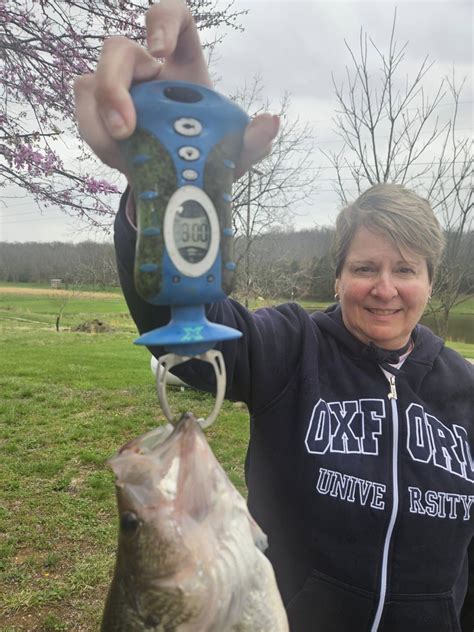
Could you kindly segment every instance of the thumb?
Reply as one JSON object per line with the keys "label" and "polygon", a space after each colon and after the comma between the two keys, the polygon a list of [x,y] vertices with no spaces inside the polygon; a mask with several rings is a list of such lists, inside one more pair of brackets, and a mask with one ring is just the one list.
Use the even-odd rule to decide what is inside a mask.
{"label": "thumb", "polygon": [[271,152],[272,144],[278,133],[280,124],[280,119],[278,115],[272,115],[268,113],[264,113],[256,116],[247,127],[244,135],[243,148],[238,162],[236,166],[235,177],[237,179],[250,169],[252,165],[258,162],[264,158]]}

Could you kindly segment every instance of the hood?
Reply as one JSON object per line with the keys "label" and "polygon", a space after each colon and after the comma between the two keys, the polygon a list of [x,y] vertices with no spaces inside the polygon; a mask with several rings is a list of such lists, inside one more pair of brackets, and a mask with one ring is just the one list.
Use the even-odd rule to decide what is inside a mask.
{"label": "hood", "polygon": [[[333,337],[341,345],[345,347],[349,355],[357,359],[366,358],[379,364],[380,359],[373,345],[368,345],[359,340],[348,331],[343,322],[340,304],[333,304],[323,312],[314,312],[311,317],[317,324],[321,331]],[[415,346],[409,356],[410,361],[424,367],[426,372],[430,370],[444,346],[444,341],[425,326],[417,324],[412,333],[412,338]]]}

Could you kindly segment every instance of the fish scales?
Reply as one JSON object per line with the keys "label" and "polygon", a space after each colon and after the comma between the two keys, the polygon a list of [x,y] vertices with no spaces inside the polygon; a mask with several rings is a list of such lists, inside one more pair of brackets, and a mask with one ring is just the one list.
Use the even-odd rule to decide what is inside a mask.
{"label": "fish scales", "polygon": [[119,521],[118,545],[114,573],[105,606],[101,632],[289,632],[287,617],[278,591],[272,566],[262,551],[266,548],[266,537],[250,515],[245,501],[232,484],[212,452],[196,419],[191,413],[186,413],[175,427],[163,426],[125,445],[109,462],[115,474]]}

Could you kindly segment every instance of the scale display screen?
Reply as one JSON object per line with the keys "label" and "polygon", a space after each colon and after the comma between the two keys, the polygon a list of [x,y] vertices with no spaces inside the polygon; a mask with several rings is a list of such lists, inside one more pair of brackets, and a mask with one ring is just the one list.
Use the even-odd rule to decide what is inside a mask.
{"label": "scale display screen", "polygon": [[186,200],[181,204],[176,213],[173,224],[173,235],[176,247],[183,259],[192,264],[200,262],[206,255],[209,249],[211,238],[211,230],[210,223],[207,212],[201,204],[195,200]]}

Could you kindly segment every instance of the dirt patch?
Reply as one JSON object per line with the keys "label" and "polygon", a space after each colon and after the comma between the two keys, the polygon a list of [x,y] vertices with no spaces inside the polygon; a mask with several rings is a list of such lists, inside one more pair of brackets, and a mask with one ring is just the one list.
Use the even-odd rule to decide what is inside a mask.
{"label": "dirt patch", "polygon": [[79,332],[94,333],[106,333],[114,330],[105,323],[105,322],[98,319],[93,319],[93,320],[82,323],[77,326],[72,328],[71,331]]}
{"label": "dirt patch", "polygon": [[110,292],[96,292],[60,289],[40,288],[3,287],[0,287],[0,294],[27,296],[48,296],[54,298],[70,297],[91,299],[95,298],[114,299],[121,298],[121,295]]}

